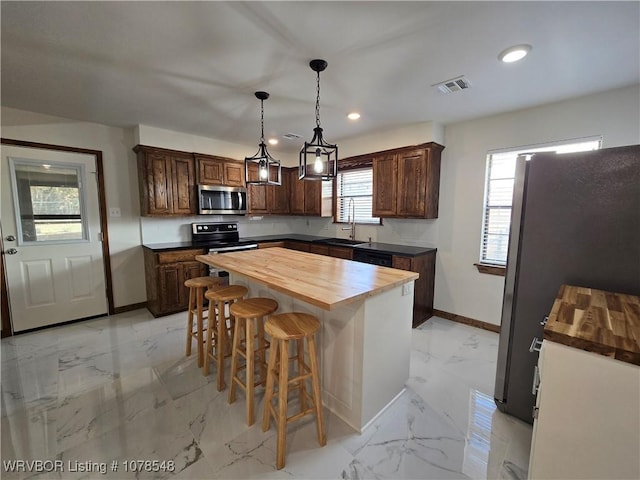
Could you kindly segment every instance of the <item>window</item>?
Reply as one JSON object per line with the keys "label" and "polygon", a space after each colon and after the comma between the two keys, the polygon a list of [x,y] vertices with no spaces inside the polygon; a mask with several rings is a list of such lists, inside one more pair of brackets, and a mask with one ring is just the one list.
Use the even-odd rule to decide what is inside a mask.
{"label": "window", "polygon": [[15,199],[17,199],[16,212],[18,232],[21,244],[32,242],[57,242],[80,241],[87,239],[87,229],[82,216],[83,204],[81,182],[83,170],[79,165],[55,164],[45,164],[35,161],[11,158],[10,161]]}
{"label": "window", "polygon": [[547,152],[566,153],[596,150],[601,147],[601,137],[567,141],[551,144],[522,147],[515,150],[489,152],[487,156],[487,172],[486,176],[484,210],[481,252],[480,264],[506,266],[511,216],[512,199],[517,155],[526,153]]}
{"label": "window", "polygon": [[[348,170],[339,172],[336,181],[336,222],[349,222],[351,218],[352,207],[355,209],[355,222],[359,223],[380,224],[380,219],[372,216],[373,168]],[[353,199],[353,207],[350,206],[351,199]]]}

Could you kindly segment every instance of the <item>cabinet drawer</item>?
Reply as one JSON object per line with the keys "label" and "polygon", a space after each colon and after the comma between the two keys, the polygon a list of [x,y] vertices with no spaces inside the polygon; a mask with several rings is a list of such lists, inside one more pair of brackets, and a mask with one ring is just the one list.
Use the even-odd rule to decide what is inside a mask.
{"label": "cabinet drawer", "polygon": [[166,252],[158,253],[157,256],[157,260],[159,264],[165,264],[188,261],[194,261],[196,255],[200,255],[204,253],[204,249],[192,249],[188,250],[182,250]]}
{"label": "cabinet drawer", "polygon": [[333,257],[344,259],[353,260],[353,249],[347,247],[343,247],[329,246],[329,255]]}
{"label": "cabinet drawer", "polygon": [[309,252],[312,253],[323,255],[329,255],[329,247],[326,245],[317,245],[313,244],[309,246]]}
{"label": "cabinet drawer", "polygon": [[258,247],[259,249],[276,247],[280,247],[284,248],[285,246],[285,242],[283,241],[277,241],[275,242],[262,242],[258,243]]}

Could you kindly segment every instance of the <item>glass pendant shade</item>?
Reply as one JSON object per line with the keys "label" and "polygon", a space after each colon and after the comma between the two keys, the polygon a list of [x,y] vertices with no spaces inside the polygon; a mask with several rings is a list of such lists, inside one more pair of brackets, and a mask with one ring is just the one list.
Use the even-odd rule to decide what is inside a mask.
{"label": "glass pendant shade", "polygon": [[317,74],[316,118],[316,124],[313,137],[310,142],[305,142],[303,147],[299,155],[299,178],[307,180],[331,180],[337,176],[338,158],[338,146],[325,141],[323,137],[323,130],[320,126],[319,108],[320,86],[319,73],[327,68],[327,61],[319,59],[311,61],[309,65]]}
{"label": "glass pendant shade", "polygon": [[272,157],[268,151],[264,139],[264,116],[263,103],[270,95],[266,92],[255,92],[255,96],[261,101],[261,137],[257,153],[251,157],[245,157],[245,178],[247,184],[270,185],[281,185],[281,166],[280,161]]}

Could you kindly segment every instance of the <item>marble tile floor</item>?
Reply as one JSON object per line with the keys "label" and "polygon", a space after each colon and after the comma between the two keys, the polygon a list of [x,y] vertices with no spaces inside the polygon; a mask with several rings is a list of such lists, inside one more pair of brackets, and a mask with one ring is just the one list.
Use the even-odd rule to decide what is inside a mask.
{"label": "marble tile floor", "polygon": [[[1,478],[124,478],[235,479],[262,478],[357,479],[499,479],[526,478],[532,426],[497,411],[492,398],[499,335],[435,317],[413,332],[410,377],[404,393],[360,435],[326,410],[327,446],[319,448],[312,417],[288,426],[286,467],[275,471],[275,428],[263,433],[259,421],[251,427],[245,426],[243,393],[235,404],[228,405],[226,391],[220,393],[215,389],[214,374],[204,377],[192,357],[184,357],[185,313],[154,319],[145,309],[3,339],[1,345]],[[41,464],[15,463],[23,471],[10,471],[11,460],[37,461]],[[140,471],[132,460],[153,460]],[[258,406],[261,414],[262,391],[258,388]]]}

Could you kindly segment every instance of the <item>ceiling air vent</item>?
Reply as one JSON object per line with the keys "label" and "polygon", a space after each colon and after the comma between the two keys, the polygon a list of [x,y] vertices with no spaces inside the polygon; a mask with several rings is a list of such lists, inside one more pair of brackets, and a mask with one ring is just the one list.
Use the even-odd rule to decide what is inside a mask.
{"label": "ceiling air vent", "polygon": [[447,94],[457,92],[466,89],[470,88],[470,82],[463,76],[462,76],[452,79],[451,79],[431,86],[437,87],[440,92]]}
{"label": "ceiling air vent", "polygon": [[293,133],[289,132],[282,135],[283,137],[284,138],[288,140],[295,140],[303,138],[301,137],[303,136]]}

